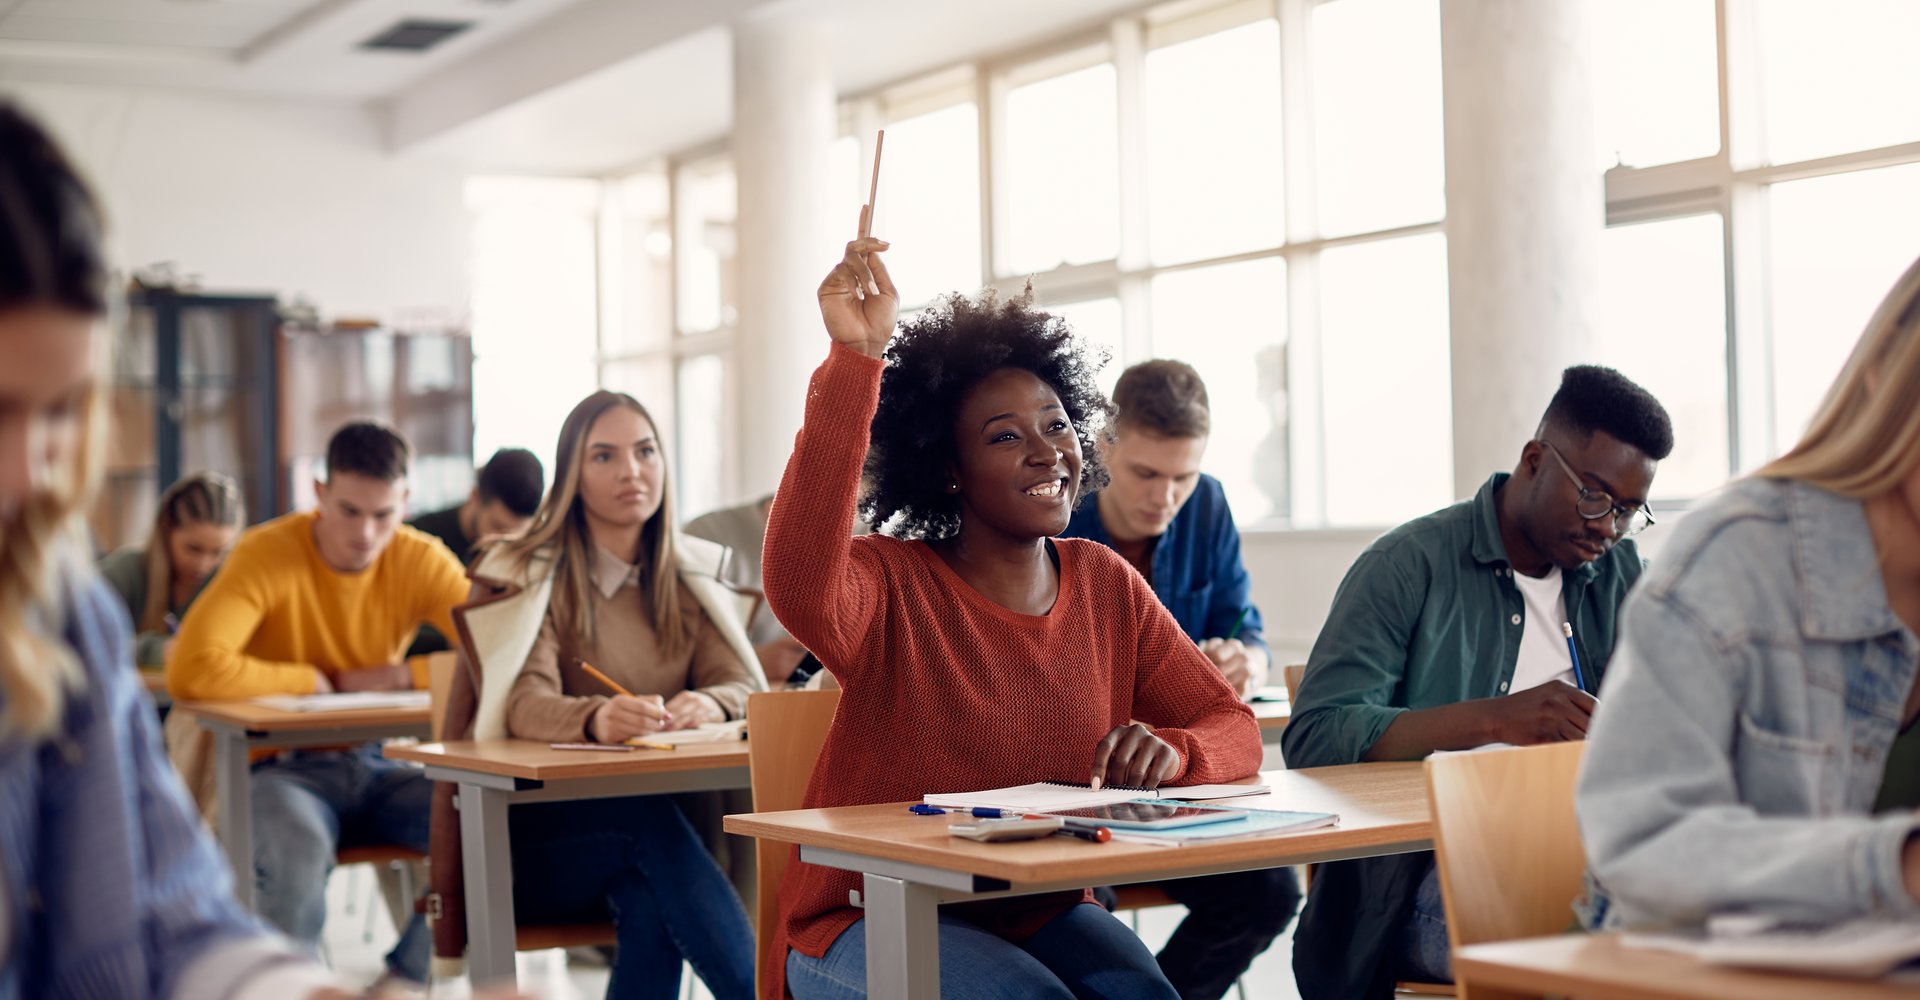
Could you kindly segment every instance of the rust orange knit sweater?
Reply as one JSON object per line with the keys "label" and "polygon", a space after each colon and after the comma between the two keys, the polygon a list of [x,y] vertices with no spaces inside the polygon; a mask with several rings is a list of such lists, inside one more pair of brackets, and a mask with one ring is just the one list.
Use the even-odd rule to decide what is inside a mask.
{"label": "rust orange knit sweater", "polygon": [[[1231,781],[1257,772],[1263,752],[1255,720],[1133,569],[1108,547],[1081,540],[1055,540],[1060,577],[1057,601],[1046,616],[1025,616],[995,604],[962,581],[928,545],[881,536],[852,537],[857,490],[884,364],[837,344],[812,378],[804,420],[772,510],[764,551],[763,582],[768,602],[783,625],[830,669],[845,690],[804,799],[807,808],[917,800],[928,792],[976,790],[1043,780],[1086,781],[1097,740],[1131,719],[1149,723],[1180,755],[1176,783]],[[848,904],[857,874],[795,862],[780,889],[782,940],[774,942],[762,980],[769,1000],[781,997],[788,946],[818,958],[862,913]],[[1019,941],[1083,896],[1057,895],[969,904],[970,919]]]}

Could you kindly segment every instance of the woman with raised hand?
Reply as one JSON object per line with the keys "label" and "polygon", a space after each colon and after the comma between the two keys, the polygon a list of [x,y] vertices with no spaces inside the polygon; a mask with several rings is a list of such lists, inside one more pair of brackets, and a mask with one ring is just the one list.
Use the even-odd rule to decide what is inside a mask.
{"label": "woman with raised hand", "polygon": [[[473,601],[455,612],[470,669],[458,674],[449,701],[448,738],[522,738],[549,742],[610,744],[744,717],[747,695],[766,688],[729,590],[717,578],[721,548],[675,531],[665,450],[648,411],[630,395],[601,390],[579,402],[559,433],[554,481],[524,536],[493,542],[475,563]],[[646,795],[518,806],[511,813],[516,917],[522,923],[601,921],[611,912],[618,947],[606,996],[615,1000],[669,1000],[679,995],[683,957],[719,1000],[745,1000],[752,995],[753,934],[737,894],[673,796]],[[443,896],[457,891],[462,872],[449,785],[436,792],[433,873]],[[441,955],[459,955],[463,920],[447,919],[435,931]]]}
{"label": "woman with raised hand", "polygon": [[153,529],[145,544],[123,547],[100,562],[100,573],[120,596],[135,624],[134,662],[141,667],[164,667],[179,621],[231,549],[245,523],[245,505],[238,487],[228,476],[212,472],[196,472],[177,481],[163,493],[157,505]]}
{"label": "woman with raised hand", "polygon": [[[844,692],[804,800],[809,808],[917,799],[927,792],[981,789],[1045,780],[1137,785],[1229,781],[1255,774],[1263,754],[1254,718],[1123,559],[1098,543],[1057,539],[1076,504],[1107,480],[1092,442],[1109,409],[1094,380],[1097,365],[1063,323],[1019,299],[949,297],[894,331],[898,302],[876,238],[850,242],[817,293],[831,347],[807,394],[805,420],[774,502],[764,554],[763,581],[778,619],[833,673]],[[940,913],[941,992],[944,997],[1170,998],[1175,995],[1144,944],[1082,891],[953,905]],[[781,930],[763,973],[763,996],[821,1000],[866,996],[863,912],[848,903],[858,875],[795,862],[781,890]],[[853,538],[856,509],[883,533]],[[871,486],[861,494],[863,458]]]}
{"label": "woman with raised hand", "polygon": [[1686,516],[1625,604],[1623,641],[1590,733],[1576,802],[1594,886],[1583,914],[1593,928],[1700,924],[1715,913],[1740,912],[1819,926],[1863,918],[1920,919],[1920,595],[1920,261],[1913,263],[1882,302],[1802,439],[1785,455],[1698,505]]}

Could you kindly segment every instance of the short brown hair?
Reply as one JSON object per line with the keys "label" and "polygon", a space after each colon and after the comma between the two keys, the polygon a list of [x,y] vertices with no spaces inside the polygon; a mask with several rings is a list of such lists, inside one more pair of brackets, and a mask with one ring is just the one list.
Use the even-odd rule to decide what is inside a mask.
{"label": "short brown hair", "polygon": [[1207,436],[1210,431],[1210,411],[1206,388],[1197,371],[1186,363],[1174,360],[1156,359],[1135,364],[1124,371],[1115,386],[1112,401],[1117,411],[1116,426],[1144,431],[1165,437],[1193,438]]}
{"label": "short brown hair", "polygon": [[337,430],[329,442],[326,458],[326,470],[329,482],[339,473],[352,473],[390,483],[406,478],[409,472],[411,450],[405,439],[392,427],[380,421],[362,420],[348,423]]}

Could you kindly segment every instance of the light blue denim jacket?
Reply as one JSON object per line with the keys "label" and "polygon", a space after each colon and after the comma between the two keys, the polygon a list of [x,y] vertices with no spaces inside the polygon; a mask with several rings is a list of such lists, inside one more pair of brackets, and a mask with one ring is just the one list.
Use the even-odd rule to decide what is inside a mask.
{"label": "light blue denim jacket", "polygon": [[240,985],[272,969],[306,964],[235,902],[227,869],[161,748],[154,710],[134,679],[126,611],[88,566],[60,560],[63,637],[77,655],[84,679],[66,706],[64,724],[52,739],[30,743],[0,729],[0,899],[6,932],[0,946],[0,1000],[228,1000]]}
{"label": "light blue denim jacket", "polygon": [[1889,608],[1873,542],[1861,503],[1799,482],[1749,479],[1731,486],[1685,517],[1624,608],[1623,641],[1594,719],[1576,800],[1592,891],[1581,912],[1589,927],[1692,925],[1720,912],[1760,913],[1800,923],[1824,924],[1866,916],[1920,917],[1920,905],[1905,892],[1900,862],[1901,848],[1920,823],[1912,812],[1869,815],[1920,659],[1920,643]]}

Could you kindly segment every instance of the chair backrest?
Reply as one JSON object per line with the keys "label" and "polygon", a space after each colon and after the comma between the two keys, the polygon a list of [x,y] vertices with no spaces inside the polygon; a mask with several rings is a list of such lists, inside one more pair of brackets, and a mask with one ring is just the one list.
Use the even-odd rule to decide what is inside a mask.
{"label": "chair backrest", "polygon": [[1283,666],[1282,670],[1283,680],[1290,705],[1297,703],[1299,690],[1303,681],[1306,664],[1302,663],[1291,663]]}
{"label": "chair backrest", "polygon": [[1434,841],[1450,939],[1453,947],[1553,934],[1566,930],[1573,919],[1571,904],[1583,892],[1584,852],[1575,816],[1574,790],[1585,743],[1567,743],[1449,755],[1429,759],[1425,767],[1434,823]]}
{"label": "chair backrest", "polygon": [[457,652],[449,650],[427,654],[427,667],[430,696],[430,728],[432,739],[437,742],[443,738],[448,700],[455,671],[457,667]]}
{"label": "chair backrest", "polygon": [[[755,812],[799,809],[840,697],[839,690],[803,690],[756,693],[749,696],[747,710],[752,801]],[[758,959],[755,968],[763,968],[778,916],[778,891],[787,867],[791,845],[761,839],[756,842],[757,880],[755,926]]]}

